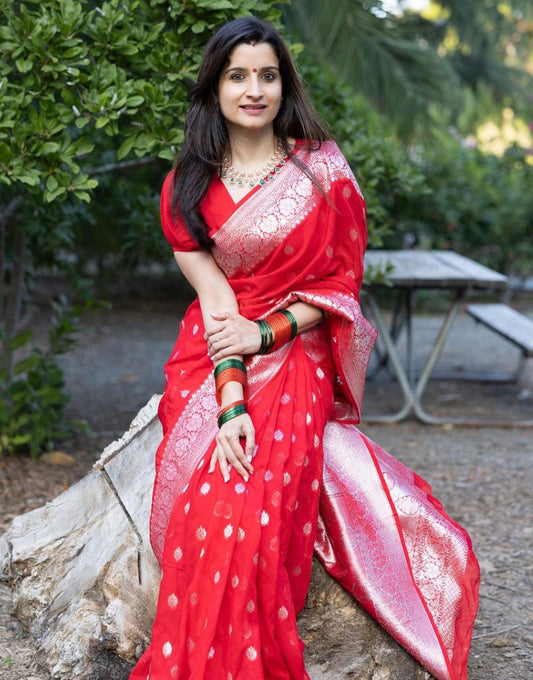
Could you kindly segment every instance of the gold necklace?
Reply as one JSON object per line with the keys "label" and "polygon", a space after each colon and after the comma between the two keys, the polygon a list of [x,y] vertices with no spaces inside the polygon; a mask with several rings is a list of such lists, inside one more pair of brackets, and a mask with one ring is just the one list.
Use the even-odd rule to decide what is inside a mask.
{"label": "gold necklace", "polygon": [[278,140],[276,150],[269,160],[258,170],[251,172],[244,171],[234,168],[230,161],[230,156],[224,153],[220,175],[222,179],[227,179],[230,183],[240,187],[245,186],[254,187],[258,184],[262,185],[274,178],[286,162],[285,157],[285,153],[282,143]]}

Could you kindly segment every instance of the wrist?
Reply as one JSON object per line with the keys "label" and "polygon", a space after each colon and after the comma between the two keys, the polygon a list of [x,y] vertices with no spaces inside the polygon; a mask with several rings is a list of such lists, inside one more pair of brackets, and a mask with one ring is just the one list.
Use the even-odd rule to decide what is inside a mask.
{"label": "wrist", "polygon": [[224,407],[230,403],[244,399],[244,390],[242,384],[234,381],[230,381],[224,385],[221,391],[221,406]]}
{"label": "wrist", "polygon": [[224,406],[232,402],[242,400],[247,400],[248,394],[248,387],[246,369],[244,362],[239,358],[234,357],[225,359],[218,363],[214,370],[214,374],[217,402],[220,406]]}
{"label": "wrist", "polygon": [[255,322],[259,329],[261,337],[261,344],[258,353],[263,354],[273,351],[295,338],[298,332],[298,327],[296,319],[289,309],[283,309],[263,319],[260,319]]}

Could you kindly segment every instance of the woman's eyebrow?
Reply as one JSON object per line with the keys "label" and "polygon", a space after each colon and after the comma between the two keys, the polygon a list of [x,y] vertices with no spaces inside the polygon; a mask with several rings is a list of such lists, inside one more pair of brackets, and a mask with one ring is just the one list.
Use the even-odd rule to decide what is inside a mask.
{"label": "woman's eyebrow", "polygon": [[[244,71],[251,70],[246,67],[236,66],[228,68],[224,72],[224,73],[228,73],[234,71]],[[279,72],[279,68],[275,66],[267,66],[260,69],[258,70],[261,72],[274,70]]]}

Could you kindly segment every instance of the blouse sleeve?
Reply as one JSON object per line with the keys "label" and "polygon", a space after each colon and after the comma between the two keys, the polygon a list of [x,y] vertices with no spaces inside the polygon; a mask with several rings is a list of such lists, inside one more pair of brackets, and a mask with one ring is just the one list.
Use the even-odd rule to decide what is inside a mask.
{"label": "blouse sleeve", "polygon": [[202,250],[190,235],[183,221],[172,215],[171,204],[172,200],[173,170],[166,177],[161,191],[160,202],[160,212],[162,229],[167,240],[175,252],[188,252]]}

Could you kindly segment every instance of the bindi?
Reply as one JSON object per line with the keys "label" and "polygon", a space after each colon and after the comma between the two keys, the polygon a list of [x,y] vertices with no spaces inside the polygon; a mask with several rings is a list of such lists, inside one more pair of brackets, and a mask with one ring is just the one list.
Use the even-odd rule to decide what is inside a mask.
{"label": "bindi", "polygon": [[253,68],[252,71],[253,73],[257,73],[257,68]]}

